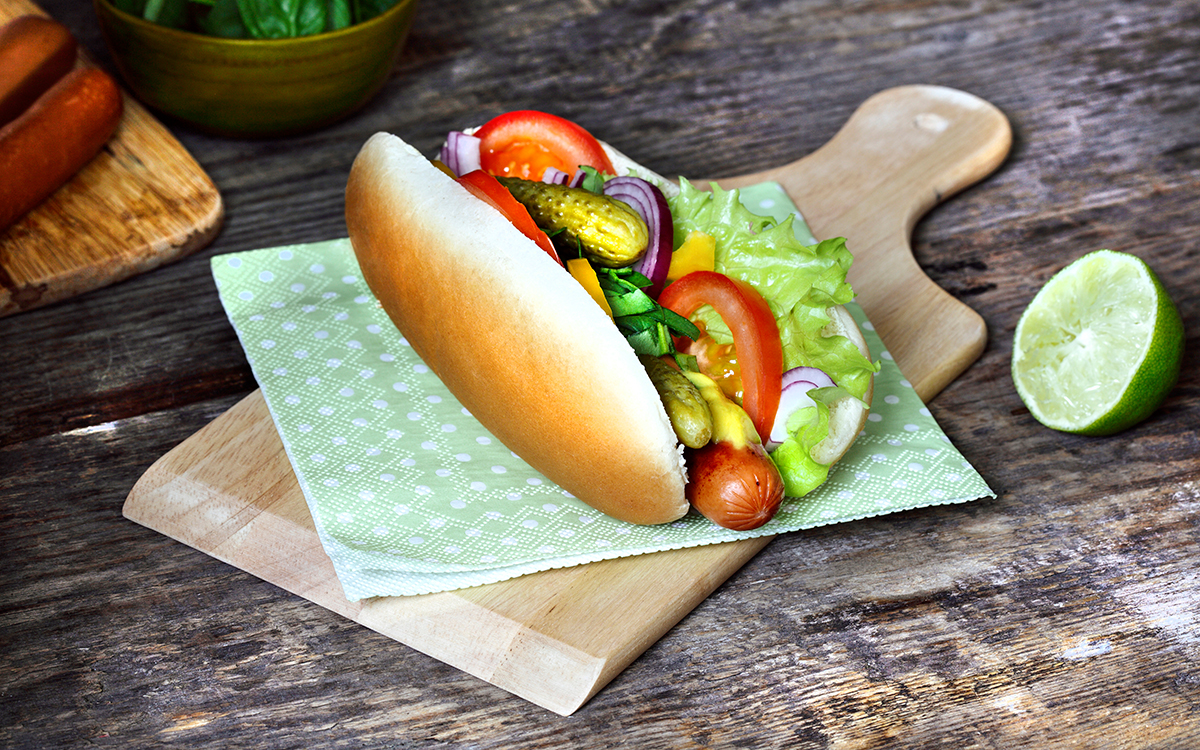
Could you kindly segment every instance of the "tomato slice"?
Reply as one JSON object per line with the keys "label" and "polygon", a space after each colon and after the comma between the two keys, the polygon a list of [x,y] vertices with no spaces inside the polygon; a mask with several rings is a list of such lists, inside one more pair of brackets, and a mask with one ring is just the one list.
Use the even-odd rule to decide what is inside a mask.
{"label": "tomato slice", "polygon": [[474,136],[480,138],[481,167],[492,175],[516,177],[540,181],[547,167],[553,167],[572,175],[581,165],[592,166],[602,173],[615,174],[613,165],[597,139],[576,123],[554,115],[534,110],[519,110],[497,116],[478,129]]}
{"label": "tomato slice", "polygon": [[481,170],[475,170],[458,178],[458,182],[474,195],[497,209],[520,231],[550,255],[561,267],[563,264],[548,236],[536,224],[525,207],[512,196],[510,192],[491,175]]}
{"label": "tomato slice", "polygon": [[688,318],[705,304],[712,306],[732,332],[741,370],[743,393],[742,405],[754,424],[759,436],[765,440],[770,434],[780,399],[783,364],[782,346],[777,323],[765,299],[749,284],[712,271],[696,271],[684,276],[664,289],[658,300],[661,305]]}

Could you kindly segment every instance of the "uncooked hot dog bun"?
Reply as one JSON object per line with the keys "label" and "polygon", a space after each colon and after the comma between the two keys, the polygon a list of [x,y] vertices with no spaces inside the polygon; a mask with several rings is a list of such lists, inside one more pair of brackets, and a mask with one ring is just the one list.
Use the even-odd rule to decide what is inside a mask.
{"label": "uncooked hot dog bun", "polygon": [[628,522],[651,525],[674,520],[686,514],[684,459],[658,395],[634,353],[609,318],[574,279],[495,210],[472,195],[405,142],[389,134],[376,134],[364,145],[351,170],[346,193],[346,225],[366,282],[412,347],[479,422],[508,447],[552,481],[601,512]]}

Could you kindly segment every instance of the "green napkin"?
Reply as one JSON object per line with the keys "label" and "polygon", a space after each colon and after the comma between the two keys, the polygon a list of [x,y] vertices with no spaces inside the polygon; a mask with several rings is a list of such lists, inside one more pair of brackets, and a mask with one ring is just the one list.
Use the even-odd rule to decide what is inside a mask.
{"label": "green napkin", "polygon": [[[549,481],[491,436],[461,405],[413,351],[365,285],[348,239],[221,255],[211,261],[221,299],[259,383],[324,545],[348,599],[431,593],[493,582],[543,570],[626,556],[786,532],[933,505],[962,502],[996,495],[949,441],[897,367],[858,306],[849,305],[882,369],[876,380],[872,411],[864,432],[820,488],[802,499],[787,499],[773,521],[752,532],[731,532],[694,513],[669,524],[646,527],[623,523],[597,512]],[[770,183],[742,190],[742,200],[754,211],[779,216],[795,210],[780,186]]]}

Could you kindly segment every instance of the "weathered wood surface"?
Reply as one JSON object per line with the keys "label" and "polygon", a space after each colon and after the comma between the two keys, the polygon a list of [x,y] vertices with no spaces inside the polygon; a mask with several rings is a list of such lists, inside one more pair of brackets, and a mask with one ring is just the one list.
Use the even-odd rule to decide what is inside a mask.
{"label": "weathered wood surface", "polygon": [[[5,746],[506,747],[1028,747],[1191,748],[1200,744],[1200,581],[1197,575],[1200,466],[1197,365],[1200,148],[1200,19],[1192,3],[834,3],[477,3],[423,5],[402,63],[380,97],[352,119],[311,135],[276,141],[223,141],[165,122],[214,179],[226,200],[226,224],[213,245],[193,257],[81,297],[0,320],[0,338],[9,354],[0,378],[0,744]],[[870,93],[906,83],[936,83],[975,93],[1006,111],[1016,133],[1012,155],[995,176],[937,208],[914,229],[916,259],[935,282],[982,314],[990,341],[980,360],[929,404],[948,434],[1000,494],[996,501],[919,511],[777,538],[572,718],[558,717],[120,517],[121,502],[148,465],[255,388],[245,360],[215,296],[206,263],[211,254],[340,236],[344,176],[359,145],[376,129],[390,129],[431,150],[445,130],[514,107],[547,107],[579,120],[664,174],[732,175],[783,164],[821,146]],[[1075,439],[1040,428],[1021,406],[1007,377],[1012,327],[1039,284],[1064,263],[1101,246],[1139,253],[1161,272],[1190,332],[1182,379],[1164,408],[1147,423],[1115,439]],[[88,4],[56,0],[42,3],[107,64]]]}
{"label": "weathered wood surface", "polygon": [[[123,506],[123,515],[561,715],[572,714],[771,540],[756,538],[549,570],[489,585],[422,596],[388,597],[352,604],[346,600],[260,390],[162,457],[139,479]],[[943,87],[903,86],[878,93],[862,104],[832,140],[812,154],[769,173],[722,180],[730,185],[776,180],[805,211],[805,220],[822,236],[842,236],[855,249],[857,300],[918,396],[927,402],[973,363],[985,347],[986,331],[980,316],[930,281],[915,263],[906,239],[912,224],[940,198],[985,178],[1003,161],[1011,143],[1011,128],[1002,113],[976,97]],[[914,122],[936,122],[935,128],[912,127]]]}

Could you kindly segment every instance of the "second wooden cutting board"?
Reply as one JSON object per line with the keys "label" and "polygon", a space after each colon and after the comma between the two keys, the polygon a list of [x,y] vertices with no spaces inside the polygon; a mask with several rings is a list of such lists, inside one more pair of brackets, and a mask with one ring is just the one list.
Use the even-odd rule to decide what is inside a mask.
{"label": "second wooden cutting board", "polygon": [[[171,132],[127,93],[120,125],[106,146],[65,185],[6,230],[0,231],[0,316],[30,310],[103,287],[176,260],[207,246],[219,232],[224,216],[223,200],[211,179]],[[31,0],[3,0],[0,4],[0,25],[25,14],[47,15]],[[77,66],[95,66],[88,52],[81,49]]]}
{"label": "second wooden cutting board", "polygon": [[[770,541],[770,537],[607,561],[535,574],[504,582],[439,594],[347,602],[318,538],[307,507],[261,394],[256,391],[154,464],[131,491],[124,508],[125,516],[557,713],[574,712]],[[1006,157],[1012,140],[1008,121],[997,108],[969,94],[939,87],[912,86],[887,90],[864,102],[834,139],[812,155],[778,169],[718,181],[727,188],[772,179],[783,185],[818,237],[845,236],[856,258],[851,277],[861,305],[918,394],[928,401],[976,359],[987,341],[983,319],[928,280],[912,257],[909,238],[916,221],[935,204],[992,172]]]}

